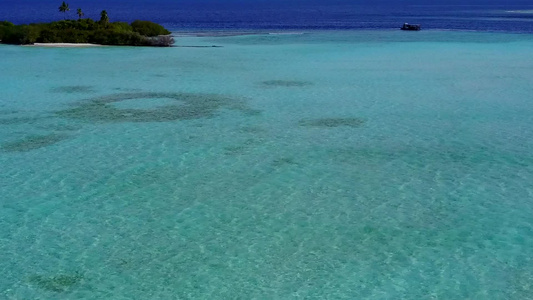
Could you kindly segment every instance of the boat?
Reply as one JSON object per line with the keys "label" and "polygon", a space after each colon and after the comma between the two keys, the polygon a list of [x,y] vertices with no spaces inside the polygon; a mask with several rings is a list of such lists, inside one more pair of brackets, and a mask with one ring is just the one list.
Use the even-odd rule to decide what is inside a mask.
{"label": "boat", "polygon": [[404,30],[413,31],[417,31],[421,30],[421,26],[418,24],[412,24],[404,23],[402,27],[399,29]]}

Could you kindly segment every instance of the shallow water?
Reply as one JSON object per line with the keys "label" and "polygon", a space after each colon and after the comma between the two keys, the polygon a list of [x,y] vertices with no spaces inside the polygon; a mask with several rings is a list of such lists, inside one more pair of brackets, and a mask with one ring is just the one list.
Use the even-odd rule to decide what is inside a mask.
{"label": "shallow water", "polygon": [[427,31],[417,35],[393,31],[361,32],[314,32],[297,35],[256,35],[227,37],[179,38],[178,45],[223,45],[219,48],[171,48],[165,49],[110,47],[79,49],[52,49],[0,46],[0,147],[0,270],[0,299],[195,299],[230,298],[441,299],[527,299],[533,297],[533,154],[532,57],[533,39],[527,35]]}

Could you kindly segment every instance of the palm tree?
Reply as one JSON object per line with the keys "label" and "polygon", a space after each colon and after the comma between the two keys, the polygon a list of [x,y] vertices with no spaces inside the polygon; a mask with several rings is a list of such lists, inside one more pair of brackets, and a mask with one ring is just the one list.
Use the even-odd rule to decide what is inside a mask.
{"label": "palm tree", "polygon": [[107,26],[109,22],[109,18],[107,13],[106,10],[104,10],[101,12],[101,16],[100,23],[106,27],[107,27]]}
{"label": "palm tree", "polygon": [[[59,7],[59,11],[66,14],[69,10],[70,11],[69,5],[63,1],[61,6]],[[64,17],[65,19],[67,18],[65,17]]]}
{"label": "palm tree", "polygon": [[84,13],[83,13],[81,8],[78,8],[77,10],[77,14],[79,18],[80,21],[81,19],[84,15]]}

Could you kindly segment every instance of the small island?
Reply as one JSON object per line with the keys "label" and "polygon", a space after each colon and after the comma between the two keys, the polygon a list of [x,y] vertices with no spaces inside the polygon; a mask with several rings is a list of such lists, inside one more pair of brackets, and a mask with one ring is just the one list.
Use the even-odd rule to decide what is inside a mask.
{"label": "small island", "polygon": [[[23,25],[16,25],[7,21],[0,21],[0,43],[17,45],[50,44],[87,44],[108,45],[131,46],[145,46],[168,47],[175,42],[170,32],[161,25],[148,21],[135,20],[130,24],[123,22],[110,22],[107,11],[103,10],[100,14],[100,20],[96,21],[89,18],[83,18],[84,14],[81,8],[77,9],[78,20],[66,19],[49,23],[42,23]],[[58,10],[66,15],[70,10],[68,4],[63,2]]]}

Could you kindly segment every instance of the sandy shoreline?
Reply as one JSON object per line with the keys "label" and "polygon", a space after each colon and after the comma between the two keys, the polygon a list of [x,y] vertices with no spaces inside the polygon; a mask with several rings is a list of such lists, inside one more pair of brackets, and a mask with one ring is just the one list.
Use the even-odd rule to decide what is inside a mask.
{"label": "sandy shoreline", "polygon": [[80,43],[35,43],[32,45],[27,45],[25,46],[38,47],[49,47],[64,48],[68,48],[87,47],[96,47],[103,46],[98,44]]}

